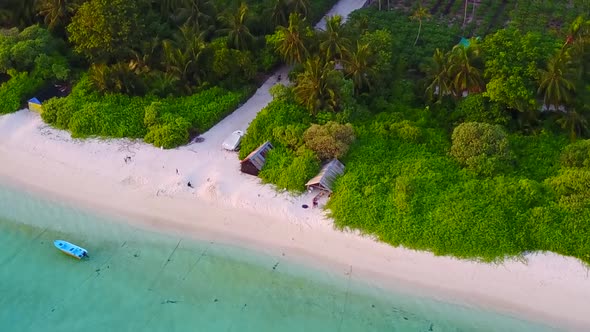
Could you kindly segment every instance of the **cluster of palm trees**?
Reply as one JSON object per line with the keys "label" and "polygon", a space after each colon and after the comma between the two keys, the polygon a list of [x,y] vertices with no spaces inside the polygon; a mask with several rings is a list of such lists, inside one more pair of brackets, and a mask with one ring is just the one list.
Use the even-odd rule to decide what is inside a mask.
{"label": "cluster of palm trees", "polygon": [[327,18],[325,30],[316,31],[312,30],[307,21],[296,13],[290,15],[288,26],[278,26],[276,33],[276,50],[287,63],[301,66],[300,71],[295,80],[294,92],[296,99],[313,114],[323,110],[338,111],[341,105],[343,79],[350,79],[354,87],[354,91],[357,95],[371,88],[372,82],[375,78],[374,71],[376,56],[374,46],[362,40],[362,35],[358,30],[345,27],[342,17],[337,15]]}
{"label": "cluster of palm trees", "polygon": [[539,93],[543,95],[543,101],[546,108],[564,111],[563,117],[558,121],[564,129],[568,130],[572,140],[588,131],[588,121],[586,117],[590,110],[590,21],[582,17],[578,17],[571,25],[565,42],[560,50],[548,61],[546,69],[540,70],[540,78]]}
{"label": "cluster of palm trees", "polygon": [[[568,130],[573,139],[582,134],[588,129],[587,115],[590,111],[590,45],[590,21],[580,17],[571,25],[570,31],[561,49],[552,57],[548,60],[545,68],[539,69],[537,93],[542,100],[542,109],[558,112],[561,116],[558,121],[564,129]],[[484,65],[481,56],[481,49],[476,40],[472,39],[467,47],[461,44],[455,46],[451,51],[445,53],[439,49],[435,50],[432,60],[425,70],[428,77],[426,92],[429,99],[435,102],[439,102],[448,97],[458,100],[470,93],[478,93],[484,91],[486,83],[483,78]]]}
{"label": "cluster of palm trees", "polygon": [[[245,53],[254,52],[263,44],[263,37],[254,35],[251,31],[251,26],[257,26],[258,20],[268,23],[267,31],[273,32],[276,24],[289,25],[287,20],[291,13],[297,13],[303,20],[310,11],[310,0],[267,0],[261,1],[241,0],[133,0],[143,9],[147,10],[143,18],[147,17],[154,18],[160,22],[150,22],[150,29],[158,29],[138,45],[129,46],[125,56],[120,56],[108,62],[90,60],[90,77],[99,90],[106,91],[141,94],[151,85],[163,94],[180,90],[189,93],[205,82],[217,79],[211,72],[212,57],[215,51],[209,43],[220,37],[227,39],[227,48]],[[0,19],[6,27],[23,27],[37,23],[44,24],[59,37],[67,39],[66,29],[81,6],[88,1],[109,1],[107,0],[7,0],[0,7]],[[254,17],[250,12],[249,3],[264,11],[264,17]],[[249,60],[241,62],[249,64]],[[272,20],[265,19],[272,16]]]}
{"label": "cluster of palm trees", "polygon": [[430,99],[439,102],[449,96],[457,100],[470,93],[477,93],[483,91],[485,84],[483,78],[483,63],[481,57],[481,49],[476,39],[471,39],[469,46],[459,44],[453,47],[451,51],[446,53],[439,49],[436,49],[431,62],[426,69],[429,76],[429,84],[425,90]]}

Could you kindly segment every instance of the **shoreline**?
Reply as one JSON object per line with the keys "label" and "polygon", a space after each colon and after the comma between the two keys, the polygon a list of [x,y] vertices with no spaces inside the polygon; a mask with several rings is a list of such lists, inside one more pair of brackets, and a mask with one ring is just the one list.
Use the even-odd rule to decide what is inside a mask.
{"label": "shoreline", "polygon": [[[142,143],[125,140],[72,140],[66,132],[48,128],[37,115],[25,110],[0,118],[0,181],[54,200],[77,203],[86,209],[126,220],[134,226],[166,233],[178,234],[199,240],[212,240],[285,258],[312,267],[345,274],[352,270],[351,278],[396,291],[484,309],[571,330],[582,330],[590,328],[590,318],[585,315],[585,306],[590,295],[590,280],[587,268],[577,260],[552,254],[530,254],[526,256],[527,264],[512,259],[500,264],[479,263],[388,246],[352,232],[337,232],[319,209],[301,209],[301,203],[310,201],[313,195],[305,194],[299,197],[276,193],[270,186],[260,184],[257,178],[239,173],[237,155],[218,149],[224,133],[235,127],[231,118],[217,127],[220,135],[205,133],[206,141],[173,150],[160,150]],[[123,161],[128,154],[133,156],[130,164]],[[188,188],[185,181],[192,181],[194,189]]]}

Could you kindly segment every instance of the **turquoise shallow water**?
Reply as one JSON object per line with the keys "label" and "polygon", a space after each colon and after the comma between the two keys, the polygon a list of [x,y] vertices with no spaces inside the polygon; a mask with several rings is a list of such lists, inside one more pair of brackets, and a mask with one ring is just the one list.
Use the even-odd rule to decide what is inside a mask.
{"label": "turquoise shallow water", "polygon": [[[220,331],[542,331],[553,331],[546,326],[476,309],[394,293],[323,271],[319,271],[290,262],[284,257],[275,257],[225,245],[143,230],[88,212],[67,204],[57,203],[4,186],[0,186],[0,240],[4,247],[0,254],[0,331]],[[53,246],[53,239],[65,239],[84,246],[90,251],[90,261],[77,261],[60,253]]]}

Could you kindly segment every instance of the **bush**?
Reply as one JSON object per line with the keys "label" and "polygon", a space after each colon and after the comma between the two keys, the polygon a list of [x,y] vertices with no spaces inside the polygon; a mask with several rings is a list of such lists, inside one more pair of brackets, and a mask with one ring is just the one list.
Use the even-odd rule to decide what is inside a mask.
{"label": "bush", "polygon": [[246,92],[233,92],[215,87],[190,96],[173,98],[158,99],[154,96],[134,97],[121,94],[113,94],[99,95],[92,91],[91,84],[88,77],[84,76],[73,89],[71,94],[64,98],[52,98],[44,104],[43,120],[61,129],[69,129],[74,137],[86,137],[91,136],[144,138],[146,142],[151,143],[158,147],[172,148],[189,141],[189,132],[204,132],[236,108]]}
{"label": "bush", "polygon": [[296,153],[291,151],[284,147],[279,147],[274,148],[268,153],[265,164],[259,175],[262,180],[266,183],[271,183],[276,185],[280,189],[285,189],[296,192],[301,192],[305,190],[305,183],[319,172],[320,166],[318,159],[314,152],[308,149],[302,149]]}
{"label": "bush", "polygon": [[559,203],[562,206],[569,209],[588,207],[590,200],[590,170],[582,169],[568,169],[561,172],[558,176],[547,179],[547,183],[554,191],[558,197]]}
{"label": "bush", "polygon": [[248,154],[266,141],[270,140],[274,143],[278,143],[275,136],[275,128],[282,127],[286,128],[290,125],[300,126],[301,125],[307,127],[311,121],[311,118],[306,110],[300,106],[285,100],[274,100],[259,112],[254,120],[250,124],[242,140],[239,155],[240,160],[245,158]]}
{"label": "bush", "polygon": [[42,86],[43,82],[33,75],[30,75],[26,72],[17,73],[12,70],[10,74],[12,77],[8,80],[0,85],[0,114],[4,114],[14,112],[20,109],[27,99],[29,98]]}
{"label": "bush", "polygon": [[[63,129],[69,129],[69,124],[72,117],[78,110],[80,106],[76,106],[68,100],[64,99],[63,107],[60,107],[57,105],[59,108],[57,109],[56,116],[55,127]],[[57,97],[53,99],[58,99]]]}
{"label": "bush", "polygon": [[503,125],[507,125],[510,120],[510,115],[506,110],[497,103],[489,101],[489,99],[481,94],[471,94],[459,102],[456,109],[451,114],[452,121],[463,122],[476,122]]}
{"label": "bush", "polygon": [[402,120],[404,121],[394,123],[390,125],[390,131],[395,135],[401,139],[408,142],[415,142],[415,143],[419,142],[422,136],[422,132],[421,128],[417,127],[407,120]]}
{"label": "bush", "polygon": [[494,171],[496,165],[501,162],[509,159],[509,155],[508,140],[501,126],[474,122],[462,123],[453,130],[452,138],[451,155],[461,164],[477,172],[487,175]]}
{"label": "bush", "polygon": [[144,125],[149,128],[150,127],[157,124],[158,122],[158,118],[159,114],[161,114],[162,103],[158,101],[159,102],[152,102],[149,106],[145,108],[144,113]]}
{"label": "bush", "polygon": [[65,64],[65,59],[59,55],[58,49],[60,48],[61,40],[53,37],[48,30],[42,28],[38,25],[32,25],[19,32],[15,29],[4,32],[0,34],[0,72],[7,72],[12,69],[17,71],[26,72],[32,72],[39,68],[42,71],[51,70],[52,65],[58,63]]}
{"label": "bush", "polygon": [[190,127],[190,123],[182,117],[178,117],[171,122],[170,121],[162,125],[155,125],[150,127],[149,131],[144,138],[145,142],[150,143],[157,147],[162,147],[167,149],[176,147],[188,143],[189,137],[188,131]]}
{"label": "bush", "polygon": [[351,124],[342,125],[332,121],[331,121],[323,125],[314,124],[306,130],[303,136],[306,146],[317,154],[320,159],[324,160],[343,157],[348,151],[350,144],[355,141],[354,131]]}
{"label": "bush", "polygon": [[294,151],[298,149],[303,143],[303,135],[307,128],[307,125],[301,124],[288,124],[290,125],[275,127],[273,130],[273,137],[275,141]]}
{"label": "bush", "polygon": [[98,117],[100,113],[101,104],[96,102],[84,104],[80,111],[72,114],[70,120],[68,124],[68,128],[71,132],[73,137],[84,137],[88,135],[95,134],[99,132],[99,123],[100,121]]}
{"label": "bush", "polygon": [[580,140],[565,147],[561,154],[560,158],[560,162],[563,167],[582,168],[590,168],[590,140]]}

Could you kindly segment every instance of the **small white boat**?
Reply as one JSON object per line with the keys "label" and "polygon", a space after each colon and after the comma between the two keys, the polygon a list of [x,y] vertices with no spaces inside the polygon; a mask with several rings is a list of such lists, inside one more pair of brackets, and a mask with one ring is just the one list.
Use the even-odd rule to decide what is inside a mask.
{"label": "small white boat", "polygon": [[222,147],[227,150],[232,151],[236,151],[238,148],[240,144],[242,138],[244,134],[242,130],[237,130],[233,132],[224,140],[223,144],[222,142]]}
{"label": "small white boat", "polygon": [[75,258],[80,259],[87,257],[89,257],[86,249],[63,240],[55,240],[54,243],[55,247],[64,253]]}

